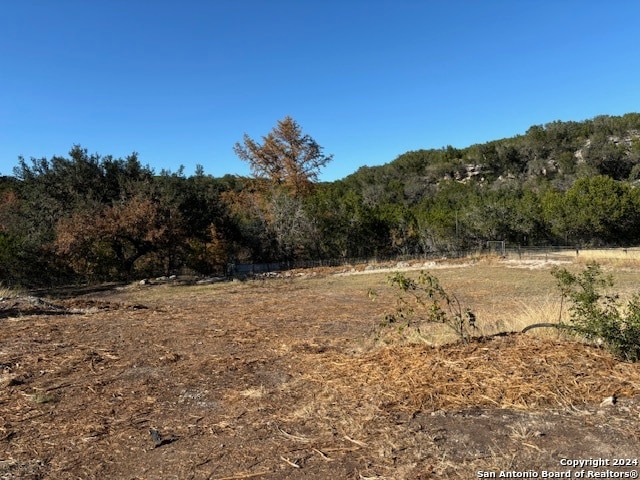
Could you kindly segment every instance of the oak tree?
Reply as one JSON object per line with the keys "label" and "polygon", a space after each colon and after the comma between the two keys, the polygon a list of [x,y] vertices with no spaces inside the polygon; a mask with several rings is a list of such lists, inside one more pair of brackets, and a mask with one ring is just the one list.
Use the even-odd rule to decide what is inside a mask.
{"label": "oak tree", "polygon": [[119,203],[94,210],[78,210],[69,217],[62,218],[57,222],[54,246],[57,254],[67,259],[73,270],[82,275],[93,276],[129,277],[133,274],[138,260],[148,255],[150,261],[166,263],[181,244],[184,237],[181,227],[180,213],[143,196],[137,196]]}

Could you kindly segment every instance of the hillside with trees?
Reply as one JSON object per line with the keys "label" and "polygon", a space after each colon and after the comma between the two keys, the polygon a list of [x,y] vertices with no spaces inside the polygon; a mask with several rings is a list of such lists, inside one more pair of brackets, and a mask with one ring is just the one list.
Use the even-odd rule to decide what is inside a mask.
{"label": "hillside with trees", "polygon": [[185,271],[201,274],[223,274],[231,263],[343,259],[358,257],[437,254],[483,248],[487,241],[501,240],[518,245],[626,246],[640,244],[640,114],[632,113],[621,116],[601,116],[582,122],[556,122],[533,126],[521,135],[460,149],[452,147],[407,152],[384,166],[365,167],[336,182],[317,182],[320,171],[332,158],[290,117],[284,118],[260,143],[246,136],[234,146],[237,156],[250,164],[253,177],[227,176],[215,179],[199,167],[193,176],[186,177],[183,170],[158,172],[142,164],[135,153],[123,159],[93,154],[76,144],[66,157],[19,159],[13,176],[0,178],[0,278],[4,283],[30,286],[168,275]]}

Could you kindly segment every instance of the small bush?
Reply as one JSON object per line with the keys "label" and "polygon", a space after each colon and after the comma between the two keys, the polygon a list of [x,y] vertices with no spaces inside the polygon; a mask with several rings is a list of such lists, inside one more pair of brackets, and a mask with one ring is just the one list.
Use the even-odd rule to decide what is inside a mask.
{"label": "small bush", "polygon": [[605,275],[598,263],[592,262],[587,264],[584,270],[578,274],[574,274],[563,268],[554,268],[552,275],[556,278],[563,299],[569,300],[570,304],[569,310],[570,316],[569,330],[575,334],[583,336],[588,340],[602,343],[606,348],[618,358],[634,362],[640,360],[640,298],[638,294],[634,295],[625,308],[621,306],[617,295],[605,294],[603,290],[614,285],[610,275]]}
{"label": "small bush", "polygon": [[[419,338],[423,335],[420,328],[424,328],[427,324],[444,324],[454,331],[463,342],[468,342],[471,337],[471,330],[476,328],[476,317],[468,307],[463,313],[463,309],[455,295],[447,293],[441,285],[437,277],[421,271],[417,280],[407,277],[404,273],[396,272],[388,277],[387,282],[394,290],[396,294],[396,305],[394,311],[387,313],[380,325],[380,331],[395,326],[399,335],[405,339],[409,338],[409,332],[415,332]],[[371,296],[375,297],[375,292],[370,292]]]}

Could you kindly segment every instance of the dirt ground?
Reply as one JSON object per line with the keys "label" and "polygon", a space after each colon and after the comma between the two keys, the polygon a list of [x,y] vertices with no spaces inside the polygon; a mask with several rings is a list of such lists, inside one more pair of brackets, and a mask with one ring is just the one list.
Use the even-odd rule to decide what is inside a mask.
{"label": "dirt ground", "polygon": [[[45,302],[29,296],[0,299],[0,479],[245,479],[402,479],[499,477],[502,472],[519,472],[521,478],[559,478],[563,474],[625,475],[634,478],[640,456],[640,365],[618,362],[602,350],[560,338],[544,339],[522,333],[482,339],[467,345],[373,347],[370,343],[373,326],[386,306],[370,301],[362,284],[325,276],[201,285],[135,285],[72,293],[50,292]],[[591,460],[591,464],[573,467],[566,461]],[[598,458],[610,465],[596,466]]]}

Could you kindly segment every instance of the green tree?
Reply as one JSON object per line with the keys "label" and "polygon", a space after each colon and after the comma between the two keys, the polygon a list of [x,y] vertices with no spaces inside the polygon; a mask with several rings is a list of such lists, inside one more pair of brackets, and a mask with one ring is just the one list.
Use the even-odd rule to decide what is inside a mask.
{"label": "green tree", "polygon": [[389,242],[390,252],[396,254],[405,255],[417,253],[420,240],[416,220],[413,214],[412,210],[401,204],[394,203],[381,206],[378,211],[379,218],[388,226],[389,234]]}
{"label": "green tree", "polygon": [[637,242],[640,237],[640,194],[626,182],[620,182],[606,176],[580,177],[566,193],[555,190],[549,190],[544,193],[541,201],[544,220],[554,235],[568,244],[579,243],[612,244],[613,245],[630,244]]}
{"label": "green tree", "polygon": [[627,179],[632,171],[633,163],[624,145],[614,143],[613,139],[603,134],[592,137],[589,147],[586,152],[586,160],[588,164],[596,168],[600,174],[610,176],[616,179]]}
{"label": "green tree", "polygon": [[102,157],[76,145],[71,150],[68,157],[33,159],[28,164],[22,157],[14,171],[17,181],[16,191],[20,206],[13,215],[11,234],[14,239],[19,232],[20,246],[20,258],[25,270],[41,272],[37,276],[30,274],[26,277],[29,283],[47,279],[68,281],[71,277],[59,277],[75,272],[84,276],[105,278],[112,274],[121,277],[143,269],[147,272],[158,270],[164,272],[183,262],[184,238],[184,224],[181,217],[181,208],[189,208],[185,202],[185,180],[182,175],[156,174],[147,166],[141,165],[135,153],[124,159],[116,159],[111,156]]}
{"label": "green tree", "polygon": [[226,210],[237,234],[231,250],[236,260],[250,262],[270,261],[276,258],[276,245],[269,229],[269,216],[268,200],[265,195],[261,180],[246,178],[238,178],[224,191],[220,195],[220,199]]}
{"label": "green tree", "polygon": [[502,240],[512,243],[524,245],[546,241],[547,234],[542,215],[542,209],[537,195],[529,190],[525,190],[517,186],[505,188],[497,191],[485,192],[480,196],[466,209],[463,219],[467,234],[475,239],[478,246],[489,240]]}
{"label": "green tree", "polygon": [[560,241],[561,243],[568,244],[569,240],[576,241],[573,237],[570,239],[570,234],[573,234],[572,221],[568,218],[565,207],[563,193],[555,189],[546,189],[541,196],[541,206],[543,219],[555,241]]}
{"label": "green tree", "polygon": [[534,245],[544,243],[549,240],[549,232],[543,216],[543,210],[540,198],[536,193],[530,190],[524,190],[518,198],[514,200],[512,222],[513,220],[512,231],[516,237],[509,239],[523,245]]}
{"label": "green tree", "polygon": [[560,171],[566,174],[574,174],[576,170],[576,160],[575,156],[573,152],[564,152],[559,155],[557,160]]}
{"label": "green tree", "polygon": [[374,212],[375,208],[367,205],[353,187],[341,180],[332,184],[324,184],[310,197],[306,201],[307,210],[315,222],[318,236],[316,246],[319,257],[328,258],[344,258],[373,256],[388,248],[389,240],[388,226],[380,220]]}
{"label": "green tree", "polygon": [[623,243],[630,220],[637,216],[631,199],[629,185],[615,180],[607,176],[594,176],[596,177],[578,179],[575,183],[565,194],[563,203],[566,220],[567,233],[576,240],[582,242],[611,243],[616,244]]}
{"label": "green tree", "polygon": [[11,188],[12,183],[8,179],[4,183],[0,177],[0,279],[14,283],[17,278],[21,277],[20,241],[19,230],[16,224],[16,220],[18,216],[20,207],[20,202],[16,194]]}

